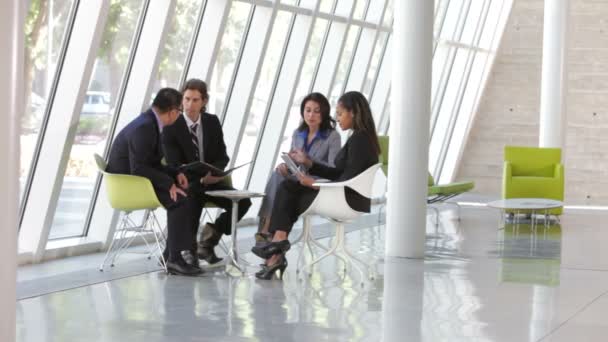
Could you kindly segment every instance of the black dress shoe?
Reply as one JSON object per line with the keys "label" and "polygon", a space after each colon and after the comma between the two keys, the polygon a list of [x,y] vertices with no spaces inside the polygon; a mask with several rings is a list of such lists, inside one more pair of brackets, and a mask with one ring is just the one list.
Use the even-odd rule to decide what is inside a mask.
{"label": "black dress shoe", "polygon": [[200,245],[197,251],[198,257],[198,258],[204,260],[210,265],[216,264],[217,263],[223,260],[223,259],[218,257],[215,253],[214,248],[210,247],[200,247]]}
{"label": "black dress shoe", "polygon": [[290,248],[290,242],[287,240],[280,240],[282,241],[271,242],[265,245],[261,246],[254,246],[251,250],[254,254],[261,258],[266,259],[270,258],[273,254],[285,254]]}
{"label": "black dress shoe", "polygon": [[200,265],[199,262],[198,257],[195,257],[191,251],[187,250],[183,251],[181,251],[181,253],[182,257],[187,264],[200,269]]}
{"label": "black dress shoe", "polygon": [[173,274],[189,276],[196,276],[204,272],[199,268],[197,268],[188,264],[182,259],[174,261],[167,261],[167,269],[168,273]]}

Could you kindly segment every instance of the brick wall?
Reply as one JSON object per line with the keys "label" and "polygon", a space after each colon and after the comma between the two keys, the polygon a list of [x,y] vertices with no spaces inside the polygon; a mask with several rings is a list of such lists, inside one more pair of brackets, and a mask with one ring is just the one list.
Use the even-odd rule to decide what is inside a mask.
{"label": "brick wall", "polygon": [[[467,142],[456,179],[475,179],[477,193],[500,195],[502,171],[503,147],[508,144],[531,146],[538,146],[542,49],[543,13],[544,0],[515,0],[498,55]],[[608,0],[571,0],[568,63],[567,134],[564,155],[566,171],[566,204],[608,205]]]}

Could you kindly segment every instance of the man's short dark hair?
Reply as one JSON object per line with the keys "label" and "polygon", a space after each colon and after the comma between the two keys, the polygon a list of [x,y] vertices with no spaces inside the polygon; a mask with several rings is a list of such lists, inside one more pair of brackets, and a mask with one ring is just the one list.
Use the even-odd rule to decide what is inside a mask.
{"label": "man's short dark hair", "polygon": [[182,99],[182,94],[177,90],[173,88],[163,88],[158,91],[151,105],[156,108],[161,112],[165,113],[170,111],[174,109],[179,109],[181,105]]}

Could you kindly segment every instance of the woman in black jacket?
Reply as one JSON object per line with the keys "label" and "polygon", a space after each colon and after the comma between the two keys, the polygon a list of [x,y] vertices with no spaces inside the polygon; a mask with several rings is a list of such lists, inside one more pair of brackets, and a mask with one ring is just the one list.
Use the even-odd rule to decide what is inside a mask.
{"label": "woman in black jacket", "polygon": [[[310,174],[338,182],[353,178],[377,163],[380,150],[372,114],[368,101],[361,93],[353,91],[340,96],[336,110],[338,122],[342,130],[352,129],[352,133],[346,143],[336,156],[333,167],[313,162],[301,151],[290,152],[291,159],[308,167]],[[264,268],[255,275],[261,279],[270,279],[278,269],[281,278],[287,265],[285,253],[291,246],[287,238],[298,217],[303,212],[311,205],[319,190],[311,184],[317,181],[308,175],[298,175],[298,181],[286,180],[280,184],[273,207],[270,231],[273,235],[273,241],[266,245],[253,247],[252,252],[261,257],[267,259]],[[370,212],[370,199],[347,187],[345,191],[346,200],[350,207],[357,211]]]}

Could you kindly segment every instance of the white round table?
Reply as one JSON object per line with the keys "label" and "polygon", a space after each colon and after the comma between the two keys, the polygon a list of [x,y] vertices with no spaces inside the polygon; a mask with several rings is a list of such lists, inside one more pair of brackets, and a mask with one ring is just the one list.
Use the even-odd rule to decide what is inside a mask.
{"label": "white round table", "polygon": [[518,222],[517,215],[520,212],[531,212],[532,216],[531,215],[532,228],[534,229],[536,225],[536,220],[534,216],[536,214],[545,214],[545,227],[547,227],[549,212],[549,210],[563,207],[564,203],[558,200],[538,198],[512,198],[510,199],[506,199],[498,200],[487,203],[487,206],[501,210],[503,221],[504,219],[504,215],[507,210],[511,211],[515,211],[515,223],[517,228]]}
{"label": "white round table", "polygon": [[229,199],[232,201],[231,234],[232,243],[228,253],[228,261],[226,264],[227,267],[232,265],[239,270],[241,274],[245,274],[246,266],[241,264],[239,261],[237,249],[237,229],[236,229],[238,210],[238,202],[242,199],[260,197],[262,197],[266,194],[243,190],[215,190],[211,191],[206,191],[205,194],[214,197],[221,197]]}

